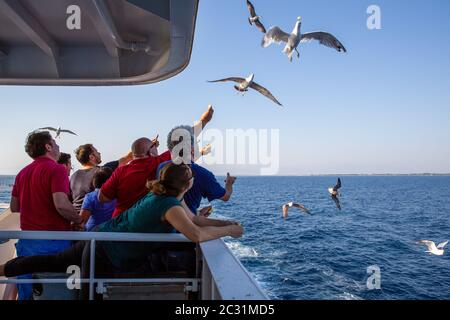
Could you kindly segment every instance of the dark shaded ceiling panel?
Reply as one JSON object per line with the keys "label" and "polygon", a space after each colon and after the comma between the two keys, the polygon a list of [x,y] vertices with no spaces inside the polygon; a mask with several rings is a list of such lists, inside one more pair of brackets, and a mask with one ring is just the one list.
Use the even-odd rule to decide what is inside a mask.
{"label": "dark shaded ceiling panel", "polygon": [[[189,63],[192,50],[199,0],[26,0],[0,0],[0,85],[120,85],[154,83],[171,77],[182,71]],[[69,6],[79,7],[81,28],[70,29],[67,24]]]}
{"label": "dark shaded ceiling panel", "polygon": [[128,0],[128,2],[147,11],[151,12],[167,20],[170,20],[170,4],[168,1],[162,0]]}

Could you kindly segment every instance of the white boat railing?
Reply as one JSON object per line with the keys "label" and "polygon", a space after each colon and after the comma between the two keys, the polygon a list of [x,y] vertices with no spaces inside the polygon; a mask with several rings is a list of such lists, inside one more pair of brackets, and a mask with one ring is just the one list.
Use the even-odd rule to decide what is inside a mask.
{"label": "white boat railing", "polygon": [[[134,242],[192,242],[181,234],[153,234],[89,232],[55,232],[33,231],[0,231],[0,244],[2,239],[17,239],[90,241],[90,262],[89,279],[80,279],[78,283],[89,283],[89,300],[94,299],[94,285],[97,284],[97,293],[102,294],[105,289],[105,284],[122,283],[185,283],[190,291],[197,292],[201,284],[201,300],[269,300],[267,296],[254,279],[221,239],[200,243],[196,261],[203,259],[201,278],[166,278],[112,279],[94,278],[95,262],[96,241]],[[0,280],[0,284],[37,283],[67,283],[67,279],[33,279],[27,280],[10,279],[6,280]]]}
{"label": "white boat railing", "polygon": [[[79,283],[89,283],[89,300],[94,300],[94,285],[97,283],[98,293],[104,293],[104,284],[115,283],[181,283],[192,284],[188,288],[195,292],[199,290],[198,289],[200,278],[152,278],[106,279],[102,278],[98,279],[94,277],[96,241],[126,242],[192,242],[184,236],[180,234],[161,234],[119,233],[93,232],[68,232],[26,231],[0,231],[0,244],[2,239],[52,240],[90,241],[89,279],[75,279]],[[6,280],[0,280],[0,284],[47,283],[55,284],[60,283],[67,283],[67,279],[10,279]]]}

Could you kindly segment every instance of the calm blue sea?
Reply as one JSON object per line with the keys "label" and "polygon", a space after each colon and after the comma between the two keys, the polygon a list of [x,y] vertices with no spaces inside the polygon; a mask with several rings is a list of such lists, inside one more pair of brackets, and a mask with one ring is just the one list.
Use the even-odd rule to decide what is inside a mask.
{"label": "calm blue sea", "polygon": [[[336,177],[239,177],[235,185],[233,198],[229,203],[214,202],[214,217],[240,220],[244,226],[246,232],[242,240],[226,239],[228,245],[272,299],[450,299],[450,244],[444,256],[431,256],[425,253],[425,248],[414,243],[419,239],[428,239],[440,242],[450,239],[450,177],[353,177],[342,177],[342,211],[338,211],[327,193],[327,187],[335,185]],[[296,200],[307,206],[312,212],[312,216],[307,216],[291,208],[289,218],[285,221],[281,216],[281,204]],[[368,278],[367,267],[377,265],[381,271],[381,290],[368,290],[366,283]],[[12,177],[0,177],[0,204],[9,202],[10,186],[14,182]]]}
{"label": "calm blue sea", "polygon": [[10,199],[12,188],[12,186],[14,182],[14,176],[1,176],[0,174],[0,213],[4,211],[5,207],[9,206]]}

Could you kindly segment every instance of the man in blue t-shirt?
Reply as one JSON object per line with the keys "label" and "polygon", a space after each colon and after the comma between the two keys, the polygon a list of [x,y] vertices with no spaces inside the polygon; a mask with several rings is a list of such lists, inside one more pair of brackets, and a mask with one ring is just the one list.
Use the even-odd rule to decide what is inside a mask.
{"label": "man in blue t-shirt", "polygon": [[[206,198],[210,202],[218,199],[224,201],[228,201],[231,197],[233,190],[233,185],[236,179],[228,174],[225,183],[225,189],[218,183],[214,174],[205,168],[196,164],[192,161],[190,165],[194,176],[194,182],[192,188],[184,195],[184,200],[189,209],[195,214],[198,214],[208,216],[210,211],[208,209],[210,208],[204,208],[199,212],[197,212],[200,206],[202,198]],[[175,146],[182,142],[182,138],[177,141],[172,141],[172,135],[175,130],[187,130],[191,135],[191,156],[193,161],[195,158],[195,150],[194,146],[195,142],[195,137],[192,126],[178,126],[171,130],[168,136],[167,146],[171,153]],[[167,161],[159,165],[157,172],[157,178],[161,169],[171,161]]]}

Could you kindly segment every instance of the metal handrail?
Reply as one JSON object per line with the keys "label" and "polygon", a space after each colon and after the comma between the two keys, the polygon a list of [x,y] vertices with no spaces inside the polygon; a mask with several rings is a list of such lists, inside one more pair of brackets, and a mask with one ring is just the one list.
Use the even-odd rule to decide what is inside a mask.
{"label": "metal handrail", "polygon": [[[188,278],[184,279],[150,279],[98,279],[94,278],[96,241],[129,242],[192,242],[181,234],[170,234],[126,233],[83,232],[57,231],[0,231],[0,239],[42,240],[65,240],[90,241],[90,266],[89,279],[79,279],[79,283],[89,283],[89,300],[93,300],[94,296],[94,284],[112,283],[135,282],[149,283],[150,282],[193,282],[195,287],[200,279]],[[16,283],[66,283],[66,280],[62,279],[16,280],[0,280],[0,284]]]}

